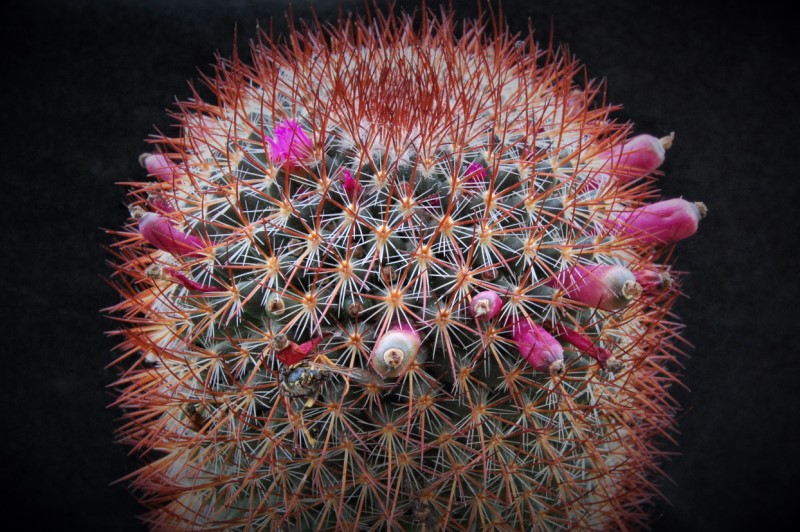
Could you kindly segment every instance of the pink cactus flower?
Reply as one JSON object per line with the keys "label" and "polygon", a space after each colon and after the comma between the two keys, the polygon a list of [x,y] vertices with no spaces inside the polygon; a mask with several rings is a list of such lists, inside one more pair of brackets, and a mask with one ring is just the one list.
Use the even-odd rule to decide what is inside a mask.
{"label": "pink cactus flower", "polygon": [[274,137],[265,139],[270,145],[270,159],[276,164],[299,162],[307,161],[313,154],[313,143],[304,131],[295,120],[290,119],[282,122],[274,127]]}
{"label": "pink cactus flower", "polygon": [[563,358],[563,348],[555,338],[543,328],[526,320],[519,320],[514,325],[512,335],[513,340],[517,345],[520,355],[524,359],[537,371],[548,372],[553,375],[562,374],[565,369]]}
{"label": "pink cactus flower", "polygon": [[705,215],[707,211],[705,205],[699,202],[694,203],[681,199],[675,198],[643,206],[635,210],[622,213],[612,219],[611,224],[612,231],[619,235],[630,237],[641,244],[650,245],[669,244],[690,237],[696,233],[700,221]]}

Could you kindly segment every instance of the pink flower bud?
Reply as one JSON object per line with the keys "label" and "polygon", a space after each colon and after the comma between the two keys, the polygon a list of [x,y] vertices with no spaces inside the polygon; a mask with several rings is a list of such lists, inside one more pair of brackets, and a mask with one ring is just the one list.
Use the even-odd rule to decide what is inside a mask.
{"label": "pink flower bud", "polygon": [[147,171],[150,175],[166,182],[171,182],[175,179],[180,179],[186,175],[182,168],[181,168],[166,156],[162,154],[142,154],[140,157],[140,163]]}
{"label": "pink flower bud", "polygon": [[468,166],[465,172],[464,182],[481,182],[485,180],[487,175],[486,170],[483,166],[475,162],[471,162]]}
{"label": "pink flower bud", "polygon": [[612,149],[597,156],[606,171],[624,182],[629,181],[643,177],[657,169],[664,162],[665,151],[672,143],[673,135],[659,139],[651,135],[643,134],[630,138],[625,142],[612,148]]}
{"label": "pink flower bud", "polygon": [[471,313],[476,319],[483,320],[488,320],[493,318],[498,315],[502,307],[503,303],[502,298],[494,291],[488,290],[479,293],[473,297],[470,307]]}
{"label": "pink flower bud", "polygon": [[379,338],[375,345],[370,358],[370,364],[377,373],[384,377],[397,377],[404,373],[416,358],[421,342],[418,332],[409,326],[403,325],[388,331]]}
{"label": "pink flower bud", "polygon": [[271,145],[270,156],[271,160],[277,164],[305,161],[313,156],[313,144],[311,140],[295,120],[286,120],[274,127],[274,137],[264,139]]}
{"label": "pink flower bud", "polygon": [[555,337],[568,343],[584,354],[594,359],[602,367],[612,372],[616,372],[621,370],[623,366],[616,359],[611,351],[597,345],[589,338],[580,333],[561,324],[548,324]]}
{"label": "pink flower bud", "polygon": [[342,179],[342,183],[345,190],[350,201],[355,202],[358,198],[363,187],[355,180],[352,174],[348,169],[344,169]]}
{"label": "pink flower bud", "polygon": [[145,213],[140,215],[139,222],[139,232],[145,239],[158,249],[168,252],[176,256],[188,255],[198,257],[203,255],[197,251],[206,248],[205,243],[200,239],[192,235],[185,234],[173,226],[170,220],[159,214],[153,213]]}
{"label": "pink flower bud", "polygon": [[662,292],[670,289],[672,282],[670,275],[666,272],[661,272],[654,270],[647,269],[645,270],[640,270],[634,273],[636,280],[642,287],[645,293],[654,294]]}
{"label": "pink flower bud", "polygon": [[548,372],[553,375],[563,374],[565,368],[563,360],[563,349],[559,342],[543,328],[526,320],[519,320],[514,325],[512,335],[513,340],[517,345],[520,355],[524,359],[537,371]]}
{"label": "pink flower bud", "polygon": [[568,298],[602,310],[614,311],[623,308],[632,300],[641,294],[642,288],[636,281],[635,276],[626,268],[615,265],[576,265],[570,269],[560,272],[555,279],[551,280],[548,285],[564,290]]}
{"label": "pink flower bud", "polygon": [[699,202],[694,203],[681,199],[675,198],[647,205],[631,211],[622,213],[615,217],[611,222],[612,231],[620,235],[630,237],[643,245],[653,245],[673,243],[691,236],[697,232],[699,222],[705,215],[707,211],[705,205]]}

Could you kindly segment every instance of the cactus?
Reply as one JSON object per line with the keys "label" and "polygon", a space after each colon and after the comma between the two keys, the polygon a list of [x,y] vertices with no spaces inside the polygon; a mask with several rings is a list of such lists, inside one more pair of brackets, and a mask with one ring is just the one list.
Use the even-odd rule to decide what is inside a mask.
{"label": "cactus", "polygon": [[149,176],[130,190],[131,223],[115,233],[113,281],[122,299],[110,312],[121,322],[117,405],[125,413],[118,438],[143,456],[146,464],[129,476],[130,485],[150,510],[145,519],[155,529],[268,529],[272,530],[621,528],[642,525],[655,496],[661,440],[672,431],[676,407],[668,393],[675,376],[679,324],[668,314],[681,289],[669,262],[676,241],[694,233],[705,208],[680,199],[657,202],[656,176],[673,137],[632,136],[632,125],[614,121],[615,108],[602,102],[601,84],[577,85],[582,66],[564,51],[538,48],[530,34],[520,39],[501,28],[489,33],[484,20],[456,24],[453,15],[412,17],[393,13],[366,20],[345,16],[337,27],[296,29],[282,45],[263,35],[252,48],[252,62],[221,60],[206,81],[216,100],[192,99],[177,105],[178,137],[158,136],[140,162]]}

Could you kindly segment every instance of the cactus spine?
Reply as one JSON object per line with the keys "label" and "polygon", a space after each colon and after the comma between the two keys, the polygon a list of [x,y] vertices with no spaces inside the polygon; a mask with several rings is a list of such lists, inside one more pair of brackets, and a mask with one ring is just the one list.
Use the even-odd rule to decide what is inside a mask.
{"label": "cactus spine", "polygon": [[125,414],[119,437],[148,460],[130,481],[151,510],[146,519],[156,529],[480,529],[619,528],[643,522],[654,492],[651,477],[659,460],[658,439],[671,430],[675,408],[669,396],[678,325],[667,316],[678,293],[680,278],[667,272],[672,242],[697,230],[698,207],[647,207],[657,193],[654,175],[669,144],[612,121],[613,108],[598,102],[599,85],[576,86],[582,67],[565,53],[539,49],[529,35],[518,41],[504,30],[488,36],[483,22],[467,22],[456,39],[453,16],[431,17],[416,31],[411,17],[391,14],[368,21],[346,17],[337,28],[297,30],[284,45],[263,38],[252,50],[252,64],[222,59],[207,81],[217,100],[193,99],[178,105],[179,137],[157,137],[154,152],[141,158],[152,179],[131,189],[131,220],[113,249],[120,303],[111,311],[123,321],[118,404]]}

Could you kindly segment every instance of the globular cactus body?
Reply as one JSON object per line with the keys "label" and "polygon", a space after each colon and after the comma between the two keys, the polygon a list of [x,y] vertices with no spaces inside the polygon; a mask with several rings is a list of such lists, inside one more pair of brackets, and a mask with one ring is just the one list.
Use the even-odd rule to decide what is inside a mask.
{"label": "globular cactus body", "polygon": [[418,31],[409,17],[391,15],[370,20],[344,19],[339,29],[297,31],[284,47],[264,39],[253,47],[253,64],[222,60],[208,83],[217,101],[194,99],[179,105],[180,136],[156,138],[157,152],[141,158],[152,178],[131,190],[132,221],[114,248],[117,286],[124,299],[112,311],[124,321],[118,406],[126,413],[119,439],[141,451],[149,462],[132,476],[132,485],[151,509],[147,519],[156,529],[471,529],[619,528],[643,522],[654,491],[650,475],[658,468],[658,439],[672,429],[674,406],[668,395],[677,325],[666,316],[679,292],[679,279],[667,275],[671,242],[695,232],[699,215],[684,205],[648,206],[656,191],[653,173],[664,160],[664,144],[642,135],[627,142],[631,128],[612,121],[613,109],[597,101],[599,86],[577,87],[581,67],[565,53],[538,49],[530,36],[518,41],[503,30],[487,36],[484,23],[465,23],[456,39],[454,19],[426,17]]}

